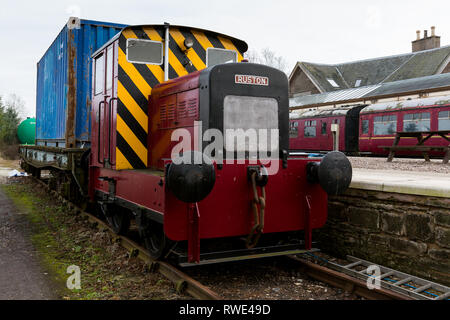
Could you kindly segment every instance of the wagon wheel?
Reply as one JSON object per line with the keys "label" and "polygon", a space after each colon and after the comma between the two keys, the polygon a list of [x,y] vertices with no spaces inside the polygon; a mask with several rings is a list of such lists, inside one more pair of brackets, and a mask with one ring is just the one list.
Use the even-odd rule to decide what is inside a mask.
{"label": "wagon wheel", "polygon": [[164,257],[169,250],[173,242],[167,238],[164,232],[164,229],[162,224],[143,218],[147,221],[143,221],[142,217],[138,223],[140,236],[143,242],[145,247],[148,251],[151,257],[156,260]]}
{"label": "wagon wheel", "polygon": [[127,232],[129,228],[130,224],[130,215],[127,210],[120,207],[109,204],[102,204],[101,207],[102,212],[106,218],[107,222],[116,234],[123,234]]}

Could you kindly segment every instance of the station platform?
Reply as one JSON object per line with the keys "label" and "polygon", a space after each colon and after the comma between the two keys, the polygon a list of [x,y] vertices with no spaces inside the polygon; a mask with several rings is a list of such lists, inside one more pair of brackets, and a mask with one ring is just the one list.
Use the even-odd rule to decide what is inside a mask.
{"label": "station platform", "polygon": [[357,168],[353,168],[353,175],[350,187],[351,188],[387,192],[416,195],[450,198],[450,174],[444,174],[432,172],[403,171],[395,170],[365,169]]}

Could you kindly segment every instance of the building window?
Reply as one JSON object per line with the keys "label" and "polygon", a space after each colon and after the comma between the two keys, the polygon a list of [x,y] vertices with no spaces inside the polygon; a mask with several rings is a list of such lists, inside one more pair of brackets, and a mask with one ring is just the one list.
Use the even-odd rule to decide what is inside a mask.
{"label": "building window", "polygon": [[403,118],[403,131],[407,132],[411,132],[430,131],[430,115],[429,111],[424,113],[414,113],[405,114]]}
{"label": "building window", "polygon": [[314,120],[312,121],[305,121],[304,133],[304,137],[316,137],[316,121]]}
{"label": "building window", "polygon": [[161,65],[163,62],[163,43],[158,41],[138,39],[127,39],[127,46],[126,51],[127,61],[132,63],[145,64]]}
{"label": "building window", "polygon": [[327,81],[335,88],[339,88],[339,85],[332,79],[327,78]]}
{"label": "building window", "polygon": [[450,111],[440,111],[438,115],[438,130],[450,130]]}
{"label": "building window", "polygon": [[355,87],[360,87],[362,79],[361,81],[361,79],[357,79],[355,83]]}
{"label": "building window", "polygon": [[107,53],[106,60],[107,58],[106,75],[106,90],[108,90],[112,88],[113,78],[113,48],[112,46],[108,48]]}
{"label": "building window", "polygon": [[325,122],[321,122],[321,134],[323,135],[327,134],[327,123]]}
{"label": "building window", "polygon": [[289,134],[290,138],[297,138],[298,136],[298,121],[294,121],[290,122],[290,129]]}
{"label": "building window", "polygon": [[237,52],[233,50],[222,49],[218,48],[207,48],[206,56],[207,62],[207,67],[209,67],[220,64],[231,63],[237,62]]}
{"label": "building window", "polygon": [[104,87],[104,76],[105,78],[104,69],[104,56],[102,55],[95,59],[95,95],[97,95],[103,93]]}
{"label": "building window", "polygon": [[378,116],[374,117],[374,125],[373,134],[376,135],[390,135],[394,134],[397,130],[397,116],[395,115],[386,115],[384,116]]}

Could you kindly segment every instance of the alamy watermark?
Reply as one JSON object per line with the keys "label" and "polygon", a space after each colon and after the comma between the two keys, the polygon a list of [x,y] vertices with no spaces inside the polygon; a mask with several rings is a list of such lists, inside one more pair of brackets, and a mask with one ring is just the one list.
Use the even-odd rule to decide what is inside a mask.
{"label": "alamy watermark", "polygon": [[72,290],[77,289],[81,289],[81,271],[79,266],[74,265],[70,265],[67,269],[66,271],[68,274],[72,274],[67,278],[66,285],[68,289]]}
{"label": "alamy watermark", "polygon": [[377,265],[370,265],[367,269],[366,271],[369,276],[366,283],[369,290],[377,289],[381,289],[381,270],[379,266]]}
{"label": "alamy watermark", "polygon": [[[215,162],[218,164],[246,164],[244,163],[254,164],[261,163],[266,167],[268,175],[272,175],[277,173],[279,169],[279,129],[273,129],[233,128],[224,130],[225,136],[219,129],[206,129],[203,134],[202,121],[195,121],[193,133],[194,138],[188,129],[182,128],[175,129],[172,133],[171,138],[171,142],[179,142],[172,148],[171,155],[171,159],[174,164],[211,164]],[[188,151],[196,151],[192,159]]]}

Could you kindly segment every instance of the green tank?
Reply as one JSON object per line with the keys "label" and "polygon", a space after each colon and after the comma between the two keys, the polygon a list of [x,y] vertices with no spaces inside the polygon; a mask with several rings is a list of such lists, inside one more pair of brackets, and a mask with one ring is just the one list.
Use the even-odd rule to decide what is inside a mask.
{"label": "green tank", "polygon": [[34,144],[35,142],[36,120],[37,119],[33,118],[28,117],[28,118],[20,123],[18,127],[17,132],[18,137],[21,144]]}

